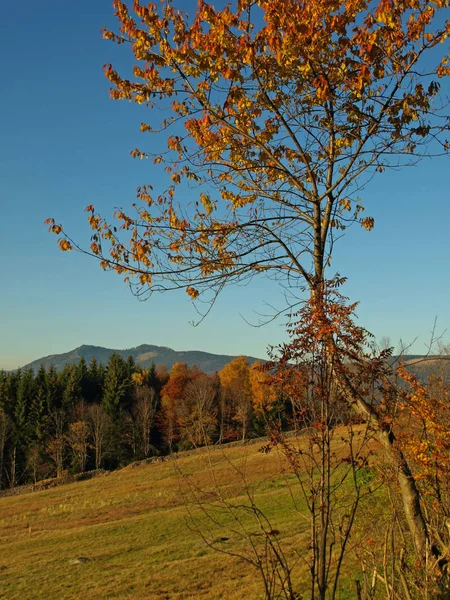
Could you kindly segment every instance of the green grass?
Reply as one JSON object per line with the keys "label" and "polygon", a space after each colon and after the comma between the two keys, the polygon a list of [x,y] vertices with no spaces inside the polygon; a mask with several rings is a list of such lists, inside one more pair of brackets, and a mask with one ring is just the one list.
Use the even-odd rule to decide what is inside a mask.
{"label": "green grass", "polygon": [[[256,544],[260,543],[259,530],[252,517],[241,511],[238,524],[214,499],[214,491],[218,490],[226,500],[237,505],[246,505],[244,478],[254,492],[259,506],[268,517],[290,559],[297,561],[295,578],[300,589],[307,589],[307,571],[301,557],[308,554],[309,528],[305,508],[298,494],[294,508],[288,484],[294,481],[288,471],[283,475],[281,458],[274,452],[266,456],[258,452],[259,444],[178,459],[175,467],[172,461],[147,465],[44,491],[0,499],[0,598],[25,600],[42,599],[48,600],[139,599],[163,600],[192,599],[263,599],[262,589],[257,573],[243,558],[232,554],[250,555],[250,545],[240,533],[243,524]],[[348,558],[339,599],[355,597],[350,591],[354,561]],[[202,505],[215,515],[217,523],[213,526],[193,502],[192,489],[196,489]],[[70,565],[69,560],[81,556],[89,558],[86,564]],[[207,541],[230,555],[211,548],[193,526],[189,513],[194,516],[195,526]]]}

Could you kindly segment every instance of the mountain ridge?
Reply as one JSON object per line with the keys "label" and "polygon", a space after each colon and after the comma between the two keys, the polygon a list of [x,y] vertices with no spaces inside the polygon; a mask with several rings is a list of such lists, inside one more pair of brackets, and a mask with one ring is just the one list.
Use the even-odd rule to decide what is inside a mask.
{"label": "mountain ridge", "polygon": [[[88,363],[95,357],[97,361],[106,365],[111,354],[118,354],[123,358],[133,357],[137,365],[143,368],[147,368],[153,363],[157,365],[165,365],[169,370],[177,362],[187,363],[189,367],[195,365],[207,373],[213,373],[220,370],[234,358],[239,355],[230,355],[210,353],[199,350],[175,350],[167,346],[160,346],[149,344],[141,344],[132,348],[120,349],[107,348],[102,346],[82,344],[82,345],[67,352],[58,354],[53,354],[39,358],[21,367],[22,370],[32,368],[35,373],[43,364],[47,369],[52,363],[59,372],[67,365],[75,364],[83,357]],[[250,356],[246,356],[250,364],[262,359]]]}
{"label": "mountain ridge", "polygon": [[[111,354],[118,354],[125,359],[131,355],[137,364],[143,368],[148,368],[152,363],[156,365],[165,365],[169,371],[176,362],[186,363],[189,367],[195,365],[207,373],[213,373],[220,370],[234,358],[241,354],[233,355],[218,354],[197,350],[175,350],[167,346],[160,346],[149,344],[142,344],[130,348],[120,349],[107,348],[102,346],[84,344],[65,353],[53,354],[39,358],[25,365],[21,369],[32,368],[35,373],[43,363],[47,369],[52,363],[59,372],[67,365],[77,364],[83,356],[88,364],[95,357],[98,362],[106,365]],[[411,354],[402,357],[405,365],[418,375],[420,380],[424,381],[432,374],[444,371],[446,377],[450,378],[450,356],[428,356]],[[251,356],[246,356],[250,365],[259,360],[266,362],[262,359]],[[390,361],[395,362],[396,356],[392,356]]]}

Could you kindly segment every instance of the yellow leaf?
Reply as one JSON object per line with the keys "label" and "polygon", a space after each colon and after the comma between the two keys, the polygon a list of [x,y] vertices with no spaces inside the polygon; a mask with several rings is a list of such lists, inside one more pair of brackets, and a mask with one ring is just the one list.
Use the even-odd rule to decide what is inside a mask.
{"label": "yellow leaf", "polygon": [[58,242],[59,246],[62,251],[70,251],[72,250],[72,246],[68,240],[64,239],[59,239]]}
{"label": "yellow leaf", "polygon": [[191,298],[195,300],[199,295],[199,291],[192,287],[188,286],[186,289],[186,291]]}

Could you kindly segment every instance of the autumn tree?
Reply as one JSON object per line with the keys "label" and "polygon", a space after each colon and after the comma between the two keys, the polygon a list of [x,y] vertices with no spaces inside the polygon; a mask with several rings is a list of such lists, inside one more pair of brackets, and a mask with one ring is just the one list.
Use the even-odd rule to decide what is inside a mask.
{"label": "autumn tree", "polygon": [[240,435],[243,441],[246,438],[251,420],[252,408],[252,388],[250,378],[250,370],[248,360],[243,355],[235,358],[229,363],[219,372],[219,376],[225,398],[225,408],[232,420],[240,425]]}
{"label": "autumn tree", "polygon": [[[276,414],[271,411],[271,402],[261,403],[259,409],[266,415],[270,440],[267,451],[275,446],[286,458],[290,470],[294,475],[291,497],[303,497],[305,504],[303,518],[309,519],[311,535],[309,547],[304,559],[307,564],[310,577],[310,599],[338,598],[339,580],[344,557],[349,552],[350,540],[356,521],[362,526],[358,513],[361,503],[374,492],[365,477],[370,471],[370,442],[374,434],[370,422],[362,425],[349,418],[348,401],[334,369],[340,369],[339,376],[348,378],[367,402],[374,402],[380,393],[376,386],[389,372],[388,353],[381,356],[370,352],[370,334],[354,322],[356,304],[349,305],[339,291],[341,280],[328,282],[322,299],[312,298],[298,312],[289,330],[291,341],[271,350],[272,361],[266,366],[270,379],[270,387],[292,405],[291,424],[296,435],[288,437],[283,433]],[[339,351],[340,362],[330,362],[328,342],[330,332]],[[345,442],[339,449],[337,439]]]}
{"label": "autumn tree", "polygon": [[71,422],[66,435],[66,439],[69,446],[73,453],[74,461],[79,472],[83,473],[86,469],[86,465],[89,447],[89,424],[87,418],[87,410],[83,402],[80,402],[75,408],[73,412]]}
{"label": "autumn tree", "polygon": [[112,427],[112,422],[111,418],[105,409],[102,404],[92,404],[87,409],[87,420],[89,427],[89,441],[94,451],[95,457],[95,467],[97,470],[101,467],[108,445],[109,437]]}
{"label": "autumn tree", "polygon": [[180,435],[179,428],[179,422],[180,406],[183,400],[187,385],[193,381],[200,375],[200,371],[196,367],[191,368],[184,363],[175,363],[170,372],[168,381],[161,390],[161,425],[166,442],[170,448],[174,442],[178,440]]}
{"label": "autumn tree", "polygon": [[152,429],[154,425],[157,407],[157,396],[155,390],[145,385],[141,384],[136,386],[135,393],[135,400],[132,412],[137,432],[137,437],[139,444],[139,453],[141,457],[146,458],[150,455],[153,446],[151,438]]}
{"label": "autumn tree", "polygon": [[[261,273],[285,282],[297,296],[305,285],[309,295],[320,303],[336,236],[354,222],[369,230],[375,225],[358,194],[368,180],[385,169],[413,164],[422,157],[447,152],[448,118],[440,81],[450,74],[445,45],[450,29],[446,16],[447,0],[377,0],[369,4],[366,0],[237,0],[220,9],[202,0],[191,18],[173,2],[145,5],[114,0],[119,31],[104,30],[103,37],[133,49],[136,64],[129,78],[106,64],[105,74],[112,84],[111,98],[130,100],[148,109],[171,107],[173,114],[158,127],[150,117],[140,128],[164,141],[167,149],[156,154],[135,148],[131,155],[161,164],[171,178],[166,190],[153,195],[151,184],[138,187],[138,202],[131,211],[118,209],[116,226],[97,213],[92,205],[87,208],[93,233],[91,248],[81,248],[52,218],[48,222],[63,251],[75,247],[97,258],[104,269],[113,269],[135,284],[135,292],[141,296],[166,289],[185,288],[190,297],[213,301],[227,283],[244,282]],[[419,555],[424,559],[429,538],[420,505],[420,496],[405,457],[396,445],[394,432],[385,428],[372,407],[337,367],[335,374],[350,406],[370,422],[397,467],[405,514]],[[328,331],[327,360],[339,363],[338,350],[332,333]],[[188,194],[196,202],[177,202],[177,188],[185,199],[189,183],[198,189]]]}
{"label": "autumn tree", "polygon": [[67,441],[65,433],[67,422],[67,416],[62,409],[58,410],[54,410],[50,415],[49,419],[50,423],[49,427],[50,435],[46,445],[45,450],[50,460],[53,464],[55,468],[57,478],[61,477],[64,469],[67,450]]}
{"label": "autumn tree", "polygon": [[255,361],[251,367],[249,373],[251,390],[254,428],[257,433],[266,434],[271,425],[268,420],[268,414],[272,421],[275,417],[278,421],[278,427],[282,428],[287,425],[291,428],[293,424],[295,428],[298,424],[293,415],[292,411],[286,410],[289,407],[286,401],[293,401],[292,395],[286,397],[277,390],[274,384],[273,375],[267,365],[259,361]]}
{"label": "autumn tree", "polygon": [[38,478],[39,472],[43,470],[45,464],[42,458],[40,445],[36,443],[32,445],[28,454],[28,468],[31,472],[33,484],[36,485]]}
{"label": "autumn tree", "polygon": [[50,459],[54,465],[56,473],[56,477],[59,478],[63,475],[65,456],[66,456],[67,440],[63,434],[57,434],[49,440],[45,449]]}
{"label": "autumn tree", "polygon": [[217,399],[219,392],[218,381],[213,378],[206,375],[201,375],[188,383],[184,391],[183,400],[179,409],[179,419],[182,439],[188,441],[191,446],[196,447],[207,445],[210,443],[217,427]]}
{"label": "autumn tree", "polygon": [[[448,577],[447,565],[450,560],[450,471],[449,453],[450,447],[450,390],[445,378],[437,374],[431,375],[426,383],[421,383],[415,375],[406,369],[404,365],[400,365],[397,371],[400,381],[404,384],[399,394],[401,402],[393,403],[396,411],[391,417],[397,421],[398,440],[411,468],[417,486],[420,491],[430,542],[430,555],[429,560],[421,574],[416,573],[415,581],[410,583],[412,597],[417,596],[417,588],[423,597],[444,597],[449,594],[450,583]],[[447,577],[436,582],[435,573],[438,563],[443,569]],[[408,559],[408,548],[400,544],[401,536],[397,543],[400,548],[398,553]],[[438,548],[439,552],[433,552],[433,547]]]}

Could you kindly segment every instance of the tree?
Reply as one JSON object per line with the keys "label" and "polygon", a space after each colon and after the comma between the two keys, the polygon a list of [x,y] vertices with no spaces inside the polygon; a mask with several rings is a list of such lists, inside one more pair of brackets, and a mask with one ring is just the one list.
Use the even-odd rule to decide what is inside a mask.
{"label": "tree", "polygon": [[179,416],[182,438],[186,439],[194,448],[201,446],[208,445],[211,441],[217,427],[217,401],[218,391],[217,381],[206,375],[200,375],[188,384],[184,392],[183,401],[179,410]]}
{"label": "tree", "polygon": [[225,397],[225,402],[231,410],[231,418],[241,426],[241,434],[242,440],[245,440],[251,419],[252,403],[252,389],[250,379],[250,371],[247,359],[243,355],[235,358],[218,373]]}
{"label": "tree", "polygon": [[124,409],[128,407],[130,403],[132,386],[131,375],[129,371],[129,365],[117,354],[112,354],[109,359],[104,383],[103,394],[103,405],[114,421],[117,420]]}
{"label": "tree", "polygon": [[85,362],[81,369],[75,365],[68,366],[64,379],[64,387],[62,397],[62,403],[64,410],[69,411],[83,398],[82,393],[81,380],[83,367],[85,368]]}
{"label": "tree", "polygon": [[49,390],[48,375],[44,365],[42,364],[39,369],[34,380],[35,386],[35,390],[30,410],[30,419],[33,429],[33,436],[38,439],[42,439],[44,437],[47,424],[49,408],[48,400]]}
{"label": "tree", "polygon": [[168,381],[161,390],[161,409],[160,421],[166,443],[171,447],[173,443],[179,439],[179,409],[185,394],[186,387],[200,375],[200,371],[196,367],[190,368],[184,363],[175,363],[170,372]]}
{"label": "tree", "polygon": [[89,365],[87,373],[87,383],[86,396],[85,398],[88,403],[97,403],[101,402],[102,395],[103,381],[103,365],[99,365],[95,357],[93,357]]}
{"label": "tree", "polygon": [[147,458],[150,454],[152,448],[151,437],[151,433],[154,423],[157,405],[157,398],[155,390],[144,385],[136,386],[135,395],[135,403],[133,409],[134,420],[138,431],[138,437],[140,448],[140,453],[143,458]]}
{"label": "tree", "polygon": [[31,424],[29,420],[31,410],[36,394],[36,388],[34,380],[34,374],[31,368],[21,372],[17,392],[17,398],[14,408],[15,424],[17,431],[20,440],[25,444],[27,440],[32,434],[31,428]]}
{"label": "tree", "polygon": [[[411,468],[417,486],[421,494],[421,502],[424,510],[431,547],[438,548],[439,552],[430,552],[430,559],[422,571],[422,578],[417,572],[415,586],[419,580],[423,597],[446,597],[449,593],[448,563],[450,559],[450,469],[449,460],[450,438],[450,390],[443,377],[435,374],[430,376],[426,384],[422,384],[404,365],[400,365],[397,372],[404,385],[399,394],[401,401],[394,404],[396,411],[390,416],[397,424],[399,444]],[[444,569],[446,577],[438,582],[439,590],[433,588],[435,578],[436,562]],[[403,546],[399,553],[408,560],[408,549]]]}
{"label": "tree", "polygon": [[63,475],[65,456],[66,455],[67,441],[63,434],[57,434],[49,440],[46,447],[46,451],[50,459],[53,463],[56,471],[56,477],[59,478]]}
{"label": "tree", "polygon": [[112,425],[111,418],[102,405],[97,404],[93,404],[87,407],[87,418],[90,430],[90,441],[95,453],[95,466],[96,470],[100,469],[105,452],[105,448]]}
{"label": "tree", "polygon": [[47,406],[46,410],[48,414],[49,413],[62,407],[62,395],[63,391],[61,381],[55,366],[53,364],[48,368],[47,375]]}
{"label": "tree", "polygon": [[[136,275],[140,293],[168,287],[168,277],[175,286],[188,286],[190,295],[259,273],[287,271],[297,289],[305,281],[314,289],[323,280],[333,235],[355,220],[370,230],[374,219],[361,216],[363,207],[355,196],[365,177],[430,152],[445,151],[446,113],[440,106],[439,79],[449,74],[444,51],[436,52],[435,45],[447,39],[447,24],[441,12],[446,2],[380,0],[372,4],[357,0],[353,3],[239,0],[236,11],[230,5],[219,11],[202,0],[192,20],[170,2],[160,9],[134,2],[132,17],[124,1],[114,1],[121,32],[104,31],[104,37],[120,43],[130,42],[139,65],[133,69],[134,81],[121,76],[108,64],[104,72],[113,85],[111,97],[130,100],[151,109],[165,103],[172,108],[174,115],[162,124],[167,136],[167,152],[155,156],[155,161],[166,164],[172,182],[166,193],[152,199],[149,188],[139,188],[139,196],[146,208],[137,206],[137,216],[128,216],[121,209],[116,215],[124,230],[131,233],[128,245],[90,206],[90,223],[95,233],[91,253],[100,259],[103,268],[114,268],[128,277]],[[217,189],[217,197],[211,197],[201,188],[198,204],[178,209],[174,199],[177,184],[188,181],[211,185]],[[70,241],[62,237],[62,249],[70,249]],[[155,132],[149,125],[143,124],[142,131]],[[50,223],[58,235],[62,226]],[[145,153],[135,150],[132,154],[143,158]]]}
{"label": "tree", "polygon": [[31,470],[32,481],[35,486],[38,480],[40,474],[47,472],[46,471],[49,465],[43,460],[41,450],[43,449],[39,443],[35,443],[30,446],[28,457],[28,468],[30,472]]}
{"label": "tree", "polygon": [[[137,63],[131,81],[106,64],[105,73],[112,84],[111,97],[134,101],[149,108],[170,107],[174,115],[163,122],[158,133],[166,136],[167,152],[154,154],[154,163],[163,164],[171,179],[167,190],[153,198],[151,185],[138,187],[139,203],[132,213],[117,210],[118,229],[88,206],[93,235],[90,249],[81,249],[52,218],[48,222],[62,250],[79,249],[97,258],[104,269],[113,269],[135,283],[135,292],[142,297],[154,291],[184,287],[193,299],[201,294],[212,302],[225,284],[247,281],[260,272],[283,281],[297,298],[304,284],[315,303],[324,303],[326,268],[330,264],[335,236],[353,222],[371,230],[375,220],[363,214],[364,204],[357,194],[375,173],[412,164],[424,156],[447,152],[449,122],[439,80],[450,74],[443,45],[450,32],[445,0],[389,0],[336,2],[331,0],[240,0],[221,9],[201,0],[192,19],[171,3],[143,5],[134,1],[132,15],[124,1],[114,1],[120,32],[105,30],[103,36],[120,44],[130,41]],[[405,457],[398,447],[393,430],[388,430],[345,374],[345,368],[335,368],[335,374],[350,406],[370,422],[397,467],[405,514],[419,555],[425,560],[429,536],[420,505],[420,496]],[[175,198],[177,188],[186,182],[199,186],[198,201],[179,206]],[[339,357],[332,331],[328,333],[327,360],[339,365]],[[155,133],[155,126],[143,122],[141,131]],[[133,157],[144,158],[151,155],[135,148]]]}
{"label": "tree", "polygon": [[83,400],[87,401],[90,391],[90,387],[89,372],[85,357],[82,355],[77,365],[78,378],[80,389],[80,395]]}
{"label": "tree", "polygon": [[67,441],[65,433],[67,415],[61,408],[60,410],[56,410],[52,412],[49,419],[50,423],[50,438],[47,442],[45,450],[50,460],[54,465],[57,479],[61,477],[63,473],[67,447]]}
{"label": "tree", "polygon": [[[378,355],[373,358],[367,351],[370,334],[353,322],[355,305],[346,306],[346,300],[336,289],[340,282],[328,283],[326,302],[309,301],[305,303],[289,331],[292,341],[271,351],[273,362],[268,365],[272,397],[281,396],[291,401],[295,436],[290,439],[283,435],[277,415],[272,409],[273,400],[267,392],[263,402],[258,404],[259,409],[265,414],[271,441],[266,450],[276,447],[286,457],[290,471],[294,474],[295,488],[291,492],[292,497],[303,497],[306,506],[305,517],[310,519],[311,539],[309,549],[304,558],[310,575],[310,599],[334,599],[339,595],[338,584],[344,557],[348,552],[350,538],[361,501],[372,494],[372,486],[365,479],[369,465],[370,450],[368,444],[374,434],[369,422],[357,429],[349,416],[348,404],[343,389],[334,373],[335,368],[345,369],[339,374],[350,379],[367,402],[377,395],[374,385],[388,369]],[[330,362],[328,344],[330,330],[334,332],[333,339],[339,351],[340,363]],[[343,447],[338,449],[335,442],[336,437],[344,441]],[[356,366],[354,357],[360,360]]]}
{"label": "tree", "polygon": [[271,374],[264,368],[264,364],[260,361],[256,361],[251,367],[249,373],[250,382],[254,411],[267,411],[277,402],[277,396],[273,386]]}
{"label": "tree", "polygon": [[28,447],[33,434],[33,428],[30,419],[31,409],[35,399],[36,389],[33,370],[30,368],[20,372],[17,388],[16,402],[13,406],[13,429],[11,437],[11,451],[10,486],[14,487],[25,471],[27,466],[27,459]]}
{"label": "tree", "polygon": [[79,472],[82,473],[86,470],[86,465],[89,447],[89,424],[87,420],[87,413],[83,400],[75,408],[72,417],[72,421],[69,426],[66,436],[67,442],[71,449]]}
{"label": "tree", "polygon": [[11,429],[11,424],[8,415],[0,407],[0,491],[2,488],[5,448]]}

